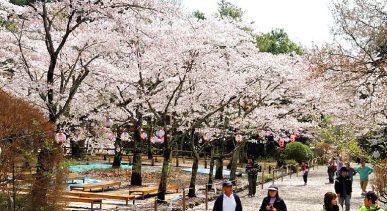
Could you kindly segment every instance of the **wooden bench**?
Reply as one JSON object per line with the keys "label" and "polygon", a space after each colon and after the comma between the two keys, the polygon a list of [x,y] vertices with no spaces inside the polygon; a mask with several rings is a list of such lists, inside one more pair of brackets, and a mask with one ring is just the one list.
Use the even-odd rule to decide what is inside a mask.
{"label": "wooden bench", "polygon": [[74,183],[74,180],[82,180],[84,184],[85,180],[85,177],[84,176],[76,175],[70,175],[67,177],[67,181],[72,181],[70,182]]}
{"label": "wooden bench", "polygon": [[129,200],[133,200],[133,205],[134,203],[135,196],[133,195],[129,195],[125,196],[112,193],[98,193],[80,192],[64,192],[63,195],[69,196],[73,196],[85,198],[97,198],[106,199],[121,200],[125,201],[127,206]]}
{"label": "wooden bench", "polygon": [[108,188],[116,186],[120,187],[121,186],[121,182],[104,182],[102,183],[90,184],[86,184],[74,185],[70,186],[70,190],[80,190],[84,191],[87,190],[91,191],[93,189],[102,189],[103,192],[105,188]]}
{"label": "wooden bench", "polygon": [[[130,190],[129,191],[129,195],[131,195],[133,193],[140,193],[140,194],[142,197],[143,200],[145,197],[145,195],[154,194],[156,194],[158,191],[158,187],[156,186],[151,186],[149,187],[138,188]],[[171,185],[167,186],[167,191],[176,191],[178,194],[178,191],[179,187],[175,185]]]}
{"label": "wooden bench", "polygon": [[94,204],[99,204],[101,210],[102,208],[102,199],[98,198],[88,198],[72,197],[67,196],[65,197],[60,198],[65,202],[73,202],[90,203],[91,205],[91,209],[94,209]]}

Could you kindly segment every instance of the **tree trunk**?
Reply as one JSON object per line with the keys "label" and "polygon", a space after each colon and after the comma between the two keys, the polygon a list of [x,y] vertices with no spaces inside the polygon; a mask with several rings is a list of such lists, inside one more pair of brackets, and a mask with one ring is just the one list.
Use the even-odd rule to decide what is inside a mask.
{"label": "tree trunk", "polygon": [[[149,133],[147,140],[147,145],[148,143],[147,148],[147,152],[148,160],[152,160],[152,164],[153,162],[153,158],[152,149],[152,145],[150,139],[151,133]],[[150,131],[153,131],[153,127],[151,127]],[[153,126],[153,121],[152,124]]]}
{"label": "tree trunk", "polygon": [[70,141],[71,153],[71,154],[73,158],[79,158],[77,159],[81,158],[81,156],[79,142],[72,140]]}
{"label": "tree trunk", "polygon": [[226,168],[229,170],[231,170],[233,161],[234,160],[234,156],[231,157],[233,158],[231,158],[229,163],[228,164]]}
{"label": "tree trunk", "polygon": [[[168,145],[164,148],[163,157],[164,158],[163,162],[161,176],[159,186],[159,191],[157,195],[159,202],[165,200],[165,196],[166,192],[167,182],[169,170],[169,164],[170,160],[171,150]],[[167,141],[165,140],[164,144],[166,144]],[[165,138],[166,140],[166,137]]]}
{"label": "tree trunk", "polygon": [[114,168],[120,168],[121,165],[122,155],[121,143],[120,134],[118,131],[116,135],[116,140],[114,145],[115,147],[115,151],[114,160],[112,166]]}
{"label": "tree trunk", "polygon": [[193,152],[193,160],[191,177],[188,196],[191,197],[196,197],[196,192],[195,188],[196,184],[196,178],[198,169],[199,161],[199,154],[196,148],[195,149],[194,134],[194,130],[192,130],[191,135],[191,140],[190,140],[192,152]]}
{"label": "tree trunk", "polygon": [[239,150],[240,152],[239,148],[236,148],[233,153],[231,165],[230,178],[231,181],[234,181],[236,178],[237,163],[239,156]]}
{"label": "tree trunk", "polygon": [[193,158],[192,171],[189,189],[189,193],[188,196],[191,197],[196,197],[195,188],[196,183],[196,179],[198,168],[199,159],[195,156]]}
{"label": "tree trunk", "polygon": [[213,174],[215,161],[214,156],[214,148],[212,145],[211,151],[210,166],[209,176],[208,185],[208,189],[211,189],[212,188],[213,180]]}
{"label": "tree trunk", "polygon": [[55,152],[49,151],[48,149],[42,148],[38,155],[37,166],[37,170],[34,183],[32,187],[31,194],[31,205],[33,205],[33,209],[29,209],[32,210],[39,210],[43,209],[48,206],[48,192],[50,185],[50,181],[52,181],[51,174],[49,174],[53,171],[54,165],[54,161],[53,156]]}
{"label": "tree trunk", "polygon": [[150,138],[148,138],[147,154],[147,156],[149,160],[153,159],[152,148],[150,147],[152,147],[150,142]]}
{"label": "tree trunk", "polygon": [[216,164],[216,168],[215,179],[223,179],[223,158],[220,154],[219,156],[216,161],[217,161]]}
{"label": "tree trunk", "polygon": [[134,139],[135,143],[133,153],[133,163],[131,179],[131,185],[141,186],[142,184],[142,159],[141,161],[142,153],[142,146],[143,146],[141,138],[141,128],[139,127],[137,127],[134,135]]}
{"label": "tree trunk", "polygon": [[169,138],[169,135],[172,134],[172,131],[167,132],[169,131],[166,130],[167,126],[165,121],[166,117],[164,115],[163,120],[164,118],[164,124],[163,124],[165,129],[163,153],[163,162],[161,176],[157,196],[158,202],[162,202],[165,201],[165,196],[167,187],[169,168],[169,164],[172,153],[170,140],[173,140]]}

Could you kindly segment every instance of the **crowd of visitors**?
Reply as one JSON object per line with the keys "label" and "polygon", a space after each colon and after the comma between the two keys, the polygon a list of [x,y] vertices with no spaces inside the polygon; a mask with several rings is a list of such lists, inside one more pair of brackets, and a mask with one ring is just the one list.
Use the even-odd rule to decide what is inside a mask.
{"label": "crowd of visitors", "polygon": [[[364,198],[364,205],[358,211],[384,211],[379,206],[377,195],[372,191],[366,191],[367,187],[369,175],[373,172],[373,169],[366,165],[366,160],[358,160],[361,166],[356,169],[351,167],[351,163],[347,161],[344,163],[340,157],[332,159],[329,163],[327,172],[328,174],[329,184],[334,184],[334,192],[328,192],[324,195],[323,206],[323,211],[339,211],[340,209],[347,211],[351,210],[351,203],[353,180],[354,176],[358,173],[360,178],[360,186],[362,190],[361,194]],[[237,194],[233,190],[233,182],[229,181],[225,181],[223,184],[223,193],[216,200],[212,211],[243,211],[241,200]],[[269,186],[267,195],[262,202],[259,211],[288,211],[284,200],[279,197],[279,190],[277,185],[273,184]],[[248,176],[249,187],[248,190],[248,197],[254,197],[256,193],[257,179],[258,172],[261,171],[260,166],[252,159],[248,159],[248,162],[246,166],[246,172]],[[301,161],[301,168],[304,185],[307,185],[308,180],[309,168],[307,161]]]}

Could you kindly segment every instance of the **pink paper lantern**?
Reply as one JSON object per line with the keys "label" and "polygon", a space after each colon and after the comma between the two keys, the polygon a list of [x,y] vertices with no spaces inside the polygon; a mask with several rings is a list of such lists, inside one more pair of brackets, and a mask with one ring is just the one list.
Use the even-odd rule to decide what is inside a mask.
{"label": "pink paper lantern", "polygon": [[63,142],[67,141],[66,140],[66,135],[61,132],[63,131],[59,131],[56,135],[55,137],[56,143],[60,145],[64,143]]}
{"label": "pink paper lantern", "polygon": [[203,136],[203,140],[206,142],[211,141],[212,137],[212,136],[211,132],[206,132]]}
{"label": "pink paper lantern", "polygon": [[281,137],[279,141],[279,144],[281,148],[283,148],[285,144],[284,140],[285,139]]}
{"label": "pink paper lantern", "polygon": [[111,128],[113,124],[113,120],[112,120],[108,118],[107,117],[104,124],[106,128]]}
{"label": "pink paper lantern", "polygon": [[242,142],[243,138],[242,135],[238,134],[238,136],[237,134],[235,138],[236,140],[236,141],[238,144]]}
{"label": "pink paper lantern", "polygon": [[290,140],[293,144],[295,141],[295,135],[291,135],[290,138]]}

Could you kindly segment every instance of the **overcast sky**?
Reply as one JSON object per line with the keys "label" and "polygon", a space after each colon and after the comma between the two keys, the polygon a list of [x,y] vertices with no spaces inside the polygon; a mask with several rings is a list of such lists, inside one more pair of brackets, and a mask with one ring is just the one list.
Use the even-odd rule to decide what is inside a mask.
{"label": "overcast sky", "polygon": [[[244,21],[249,22],[254,21],[254,29],[258,32],[269,32],[271,29],[282,28],[287,32],[292,40],[305,46],[310,47],[313,43],[320,45],[331,40],[330,27],[332,24],[332,17],[329,8],[329,4],[330,0],[230,0],[228,1],[239,7],[244,11]],[[189,11],[199,10],[209,15],[214,14],[217,10],[217,4],[220,0],[181,0],[184,8]]]}

